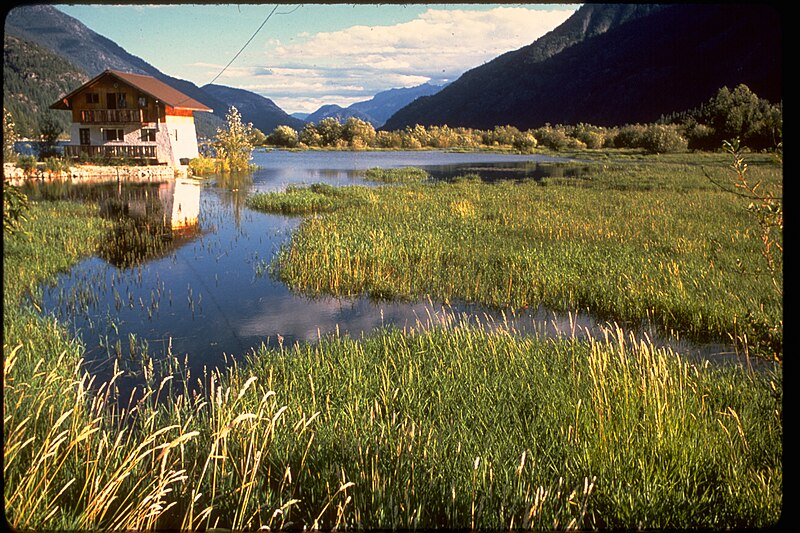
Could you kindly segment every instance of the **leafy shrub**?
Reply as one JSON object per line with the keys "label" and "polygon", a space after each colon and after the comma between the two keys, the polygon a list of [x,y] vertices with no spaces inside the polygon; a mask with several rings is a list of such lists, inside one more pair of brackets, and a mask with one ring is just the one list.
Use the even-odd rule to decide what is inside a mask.
{"label": "leafy shrub", "polygon": [[600,149],[605,145],[606,137],[606,133],[603,128],[581,123],[573,128],[572,137],[583,143],[588,149]]}
{"label": "leafy shrub", "polygon": [[199,156],[189,161],[189,169],[192,175],[199,176],[205,176],[214,173],[217,168],[217,164],[214,158],[203,156]]}
{"label": "leafy shrub", "polygon": [[732,90],[722,87],[712,99],[704,106],[699,114],[699,121],[713,127],[717,135],[717,140],[738,138],[749,147],[757,149],[772,147],[779,143],[782,139],[782,108],[771,104],[766,100],[760,98],[745,85],[741,84]]}
{"label": "leafy shrub", "polygon": [[69,163],[64,159],[60,157],[47,157],[44,161],[44,166],[47,171],[53,173],[59,173],[64,171],[68,171],[70,167]]}
{"label": "leafy shrub", "polygon": [[4,232],[12,234],[18,231],[22,223],[26,222],[29,206],[27,196],[17,187],[8,184],[4,184],[3,189],[3,222]]}
{"label": "leafy shrub", "polygon": [[517,128],[513,126],[496,126],[493,130],[484,132],[482,136],[483,143],[488,146],[501,145],[513,145],[515,139],[521,135],[521,131]]}
{"label": "leafy shrub", "polygon": [[642,146],[646,127],[645,125],[637,124],[629,124],[619,128],[617,131],[612,143],[615,148],[639,148]]}
{"label": "leafy shrub", "polygon": [[685,151],[688,146],[688,142],[681,134],[676,125],[672,125],[652,124],[647,127],[642,138],[642,143],[641,147],[652,153],[671,153]]}
{"label": "leafy shrub", "polygon": [[515,136],[512,142],[514,149],[524,153],[528,153],[533,151],[538,145],[538,142],[536,138],[533,134],[529,132],[525,132]]}
{"label": "leafy shrub", "polygon": [[342,128],[342,138],[351,148],[358,149],[364,149],[374,144],[376,137],[376,132],[373,125],[370,123],[354,117],[349,117]]}
{"label": "leafy shrub", "polygon": [[215,145],[217,156],[223,163],[225,171],[240,172],[248,170],[253,148],[253,127],[251,123],[243,124],[240,112],[232,105],[226,116],[226,128],[218,128],[215,140]]}
{"label": "leafy shrub", "polygon": [[298,136],[298,132],[289,126],[283,125],[278,125],[267,138],[268,144],[281,147],[292,148],[296,147],[299,141]]}
{"label": "leafy shrub", "polygon": [[543,145],[548,148],[557,151],[568,148],[570,144],[570,139],[563,127],[554,127],[547,125],[534,130],[534,135],[539,144]]}
{"label": "leafy shrub", "polygon": [[317,131],[321,137],[321,146],[335,146],[337,142],[342,138],[343,132],[343,126],[337,119],[330,117],[320,120],[316,127]]}
{"label": "leafy shrub", "polygon": [[17,160],[16,163],[17,168],[21,168],[26,175],[30,174],[36,170],[37,164],[37,157],[30,155],[20,155]]}
{"label": "leafy shrub", "polygon": [[713,150],[716,145],[716,133],[713,127],[703,124],[694,122],[684,127],[684,134],[687,140],[688,148],[696,150]]}
{"label": "leafy shrub", "polygon": [[402,147],[403,143],[402,137],[399,132],[382,131],[377,131],[375,144],[380,148],[393,148],[398,149]]}
{"label": "leafy shrub", "polygon": [[4,107],[3,112],[3,161],[14,161],[16,157],[16,153],[14,151],[14,144],[18,138],[16,127],[12,114]]}
{"label": "leafy shrub", "polygon": [[306,146],[315,147],[323,146],[323,138],[314,123],[307,123],[298,135],[298,142]]}

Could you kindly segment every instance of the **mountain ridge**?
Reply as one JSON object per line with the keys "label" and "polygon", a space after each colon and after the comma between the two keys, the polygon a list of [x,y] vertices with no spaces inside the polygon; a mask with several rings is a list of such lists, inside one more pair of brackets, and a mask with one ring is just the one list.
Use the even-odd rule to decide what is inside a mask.
{"label": "mountain ridge", "polygon": [[252,123],[254,127],[267,134],[271,132],[280,125],[286,125],[296,129],[303,128],[305,122],[289,115],[270,99],[255,93],[242,89],[213,84],[206,84],[200,88],[206,93],[227,104],[235,106],[245,121]]}
{"label": "mountain ridge", "polygon": [[325,104],[312,113],[305,116],[303,120],[312,123],[316,123],[325,118],[333,118],[342,123],[352,117],[371,123],[376,128],[380,127],[398,110],[420,97],[434,94],[440,91],[444,86],[439,86],[428,83],[424,83],[413,87],[393,88],[376,93],[373,97],[367,100],[354,103],[347,107],[343,107],[336,104]]}
{"label": "mountain ridge", "polygon": [[[613,125],[657,120],[659,116],[699,106],[723,86],[747,85],[758,95],[771,101],[782,100],[781,45],[780,17],[767,5],[707,4],[585,4],[564,23],[527,46],[507,52],[463,74],[459,79],[444,87],[423,84],[413,88],[390,89],[346,108],[323,106],[327,113],[343,122],[353,115],[385,130],[399,130],[415,124],[488,129],[504,124],[527,130],[547,123]],[[90,77],[108,68],[151,75],[214,109],[214,114],[195,113],[198,135],[211,137],[223,123],[229,106],[236,101],[244,119],[268,134],[276,125],[287,124],[298,130],[317,116],[300,120],[285,113],[272,100],[246,90],[207,85],[203,87],[165,74],[51,5],[28,5],[12,9],[6,16],[5,34],[19,37],[51,51]],[[412,101],[387,105],[385,100],[400,96]]]}
{"label": "mountain ridge", "polygon": [[[267,134],[279,125],[287,125],[295,129],[302,129],[308,119],[300,119],[288,114],[270,99],[247,90],[211,84],[200,87],[191,82],[165,74],[141,58],[130,53],[109,39],[95,32],[76,19],[47,4],[34,4],[14,8],[8,12],[5,25],[6,35],[16,36],[52,52],[86,74],[85,81],[105,70],[110,69],[152,76],[172,86],[213,109],[213,114],[195,113],[198,135],[212,138],[218,128],[223,126],[230,105],[236,106],[245,121]],[[351,116],[370,122],[377,128],[392,114],[418,96],[436,93],[439,87],[427,83],[416,87],[391,89],[377,94],[370,99],[356,103],[347,108],[334,108],[330,103],[315,111],[312,122],[331,116],[344,123]]]}
{"label": "mountain ridge", "polygon": [[[765,29],[781,28],[776,15],[768,6],[708,4],[669,4],[636,10],[631,4],[586,4],[563,24],[530,45],[505,54],[468,72],[436,95],[421,98],[400,110],[387,121],[382,129],[395,130],[416,124],[457,126],[485,129],[507,124],[523,129],[537,128],[547,123],[575,124],[581,122],[608,126],[655,121],[662,115],[702,104],[720,88],[744,83],[760,95],[772,101],[781,100],[780,35]],[[560,40],[568,44],[550,54],[541,52]],[[595,31],[581,33],[582,27],[591,28],[595,16]]]}
{"label": "mountain ridge", "polygon": [[[50,50],[92,77],[107,69],[111,69],[152,76],[213,109],[213,113],[194,113],[198,136],[212,137],[218,128],[223,127],[228,110],[232,103],[219,98],[220,91],[206,90],[189,81],[165,74],[139,57],[128,52],[109,39],[95,32],[76,19],[47,4],[33,4],[13,8],[7,14],[5,24],[5,34],[17,36]],[[302,126],[270,100],[254,93],[242,90],[252,97],[232,90],[224,93],[235,97],[247,110],[242,112],[243,120],[261,125],[273,123],[285,122]],[[257,105],[259,98],[269,102]]]}

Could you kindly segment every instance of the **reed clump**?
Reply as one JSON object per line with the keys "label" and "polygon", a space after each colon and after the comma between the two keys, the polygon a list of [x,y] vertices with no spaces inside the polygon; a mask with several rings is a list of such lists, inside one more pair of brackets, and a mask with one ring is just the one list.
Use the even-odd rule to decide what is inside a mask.
{"label": "reed clump", "polygon": [[[122,410],[114,400],[114,381],[98,386],[74,364],[71,376],[56,375],[41,364],[28,387],[15,374],[21,349],[13,348],[6,358],[6,387],[5,448],[6,510],[15,527],[74,529],[179,529],[183,530],[281,528],[343,529],[516,528],[546,529],[730,527],[774,525],[781,515],[782,487],[781,374],[756,373],[737,367],[726,369],[686,363],[673,353],[628,338],[621,330],[610,330],[605,340],[519,338],[499,327],[491,333],[455,319],[450,325],[383,331],[368,339],[326,338],[315,344],[256,350],[243,365],[204,375],[191,389],[167,376]],[[68,360],[51,361],[63,368]]]}
{"label": "reed clump", "polygon": [[378,167],[367,169],[363,174],[365,180],[386,183],[411,183],[429,180],[430,176],[425,170],[414,167],[388,168],[381,168]]}
{"label": "reed clump", "polygon": [[346,206],[367,203],[375,198],[367,187],[356,186],[343,189],[322,183],[318,183],[307,186],[288,186],[285,191],[279,192],[256,193],[247,197],[247,203],[249,207],[259,210],[287,215],[302,215],[328,212]]}

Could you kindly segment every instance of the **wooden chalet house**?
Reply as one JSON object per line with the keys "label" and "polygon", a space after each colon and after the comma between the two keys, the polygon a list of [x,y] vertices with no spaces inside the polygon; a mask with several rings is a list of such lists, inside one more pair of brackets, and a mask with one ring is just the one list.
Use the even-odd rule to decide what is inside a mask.
{"label": "wooden chalet house", "polygon": [[70,143],[64,147],[65,156],[73,158],[84,157],[122,157],[150,164],[163,164],[172,166],[185,165],[191,159],[198,156],[198,150],[193,111],[212,112],[210,108],[151,76],[106,70],[50,106],[51,109],[72,111],[72,122],[70,130]]}

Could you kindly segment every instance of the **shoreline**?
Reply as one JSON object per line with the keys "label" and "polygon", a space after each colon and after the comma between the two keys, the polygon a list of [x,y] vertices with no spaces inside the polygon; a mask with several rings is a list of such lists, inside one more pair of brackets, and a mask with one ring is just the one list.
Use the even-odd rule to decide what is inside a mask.
{"label": "shoreline", "polygon": [[3,162],[3,182],[16,186],[32,180],[38,180],[44,182],[60,180],[76,180],[80,181],[107,180],[112,178],[125,179],[161,180],[188,177],[189,173],[188,166],[181,166],[177,167],[161,165],[135,166],[72,165],[68,170],[54,172],[38,167],[34,172],[26,174],[24,170],[13,163]]}

